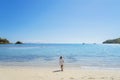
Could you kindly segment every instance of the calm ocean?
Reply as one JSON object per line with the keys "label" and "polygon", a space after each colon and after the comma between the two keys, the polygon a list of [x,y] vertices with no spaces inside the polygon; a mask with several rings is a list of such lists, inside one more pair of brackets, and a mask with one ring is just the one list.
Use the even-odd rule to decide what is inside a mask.
{"label": "calm ocean", "polygon": [[0,66],[54,66],[58,65],[59,57],[60,56],[64,56],[65,66],[82,67],[90,67],[107,68],[120,68],[120,45],[100,44],[22,44],[18,45],[12,44],[7,44],[3,45],[0,45]]}

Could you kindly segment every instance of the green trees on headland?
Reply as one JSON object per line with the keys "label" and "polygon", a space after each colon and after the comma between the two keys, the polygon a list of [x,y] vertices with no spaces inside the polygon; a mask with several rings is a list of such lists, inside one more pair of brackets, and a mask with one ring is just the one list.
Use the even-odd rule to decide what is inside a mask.
{"label": "green trees on headland", "polygon": [[118,39],[112,39],[104,41],[103,44],[120,44],[120,38],[116,38]]}
{"label": "green trees on headland", "polygon": [[0,44],[9,44],[10,43],[9,40],[1,38],[0,39]]}
{"label": "green trees on headland", "polygon": [[[120,38],[115,38],[117,39],[110,39],[103,42],[103,44],[120,44]],[[0,36],[0,44],[10,44],[10,41],[5,38],[1,38]],[[14,44],[23,44],[23,42],[19,41],[18,41]]]}
{"label": "green trees on headland", "polygon": [[[10,41],[4,38],[0,38],[0,44],[10,44]],[[14,44],[24,44],[20,41],[18,41]]]}

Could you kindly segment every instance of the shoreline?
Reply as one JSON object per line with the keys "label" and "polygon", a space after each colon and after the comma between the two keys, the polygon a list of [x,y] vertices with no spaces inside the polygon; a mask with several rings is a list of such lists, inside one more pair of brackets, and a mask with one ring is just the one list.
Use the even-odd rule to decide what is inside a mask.
{"label": "shoreline", "polygon": [[[99,67],[95,67],[91,66],[93,67],[89,66],[82,66],[78,67],[77,65],[77,67],[73,66],[64,66],[64,69],[68,70],[67,69],[80,70],[120,70],[120,68],[113,68]],[[53,69],[60,69],[60,66],[48,66],[50,65],[46,66],[18,66],[20,65],[16,66],[10,66],[12,65],[3,66],[5,65],[0,65],[0,68],[36,68],[37,69],[38,68],[43,69],[41,68],[45,69],[43,68],[50,69],[48,68]]]}

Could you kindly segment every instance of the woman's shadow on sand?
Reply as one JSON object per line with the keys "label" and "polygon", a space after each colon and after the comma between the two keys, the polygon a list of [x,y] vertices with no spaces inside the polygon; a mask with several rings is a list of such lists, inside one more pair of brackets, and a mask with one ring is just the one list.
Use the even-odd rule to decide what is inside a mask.
{"label": "woman's shadow on sand", "polygon": [[56,71],[52,71],[55,72],[61,72],[61,70],[54,70]]}

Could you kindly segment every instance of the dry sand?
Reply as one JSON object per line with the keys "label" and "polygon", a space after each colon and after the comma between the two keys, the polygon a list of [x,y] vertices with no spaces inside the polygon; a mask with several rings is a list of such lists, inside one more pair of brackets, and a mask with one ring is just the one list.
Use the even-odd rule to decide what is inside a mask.
{"label": "dry sand", "polygon": [[62,72],[55,68],[49,68],[51,67],[46,68],[38,67],[0,67],[0,80],[120,80],[120,70],[106,70],[100,69],[102,70],[92,69],[82,69],[72,68],[68,68],[66,69]]}

